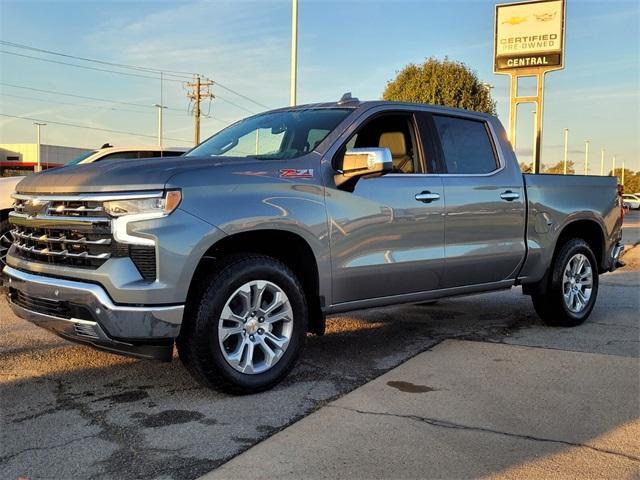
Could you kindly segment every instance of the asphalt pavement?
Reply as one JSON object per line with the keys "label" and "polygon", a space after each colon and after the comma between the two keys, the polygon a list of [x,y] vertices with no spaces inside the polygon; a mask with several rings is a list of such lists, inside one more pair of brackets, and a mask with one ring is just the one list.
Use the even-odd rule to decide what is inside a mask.
{"label": "asphalt pavement", "polygon": [[328,331],[324,337],[309,336],[302,361],[279,387],[262,394],[242,397],[227,396],[200,387],[189,376],[176,358],[169,364],[125,358],[68,343],[13,316],[2,298],[0,302],[0,411],[3,419],[0,441],[0,478],[154,478],[193,479],[220,466],[235,456],[336,399],[448,339],[518,345],[638,358],[639,263],[632,263],[625,270],[602,276],[600,297],[589,321],[577,329],[551,329],[542,325],[528,299],[518,289],[485,295],[442,301],[434,305],[417,305],[367,310],[328,319]]}

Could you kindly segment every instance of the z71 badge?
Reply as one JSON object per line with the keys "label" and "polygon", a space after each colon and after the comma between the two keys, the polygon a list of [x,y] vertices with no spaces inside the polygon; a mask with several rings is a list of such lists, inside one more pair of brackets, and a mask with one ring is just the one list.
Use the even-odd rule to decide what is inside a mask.
{"label": "z71 badge", "polygon": [[314,169],[309,168],[307,169],[280,169],[280,178],[313,178],[314,174]]}

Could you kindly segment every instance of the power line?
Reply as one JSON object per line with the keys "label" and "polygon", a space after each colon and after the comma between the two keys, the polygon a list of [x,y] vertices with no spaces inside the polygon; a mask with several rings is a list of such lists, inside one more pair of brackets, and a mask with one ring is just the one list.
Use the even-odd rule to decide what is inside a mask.
{"label": "power line", "polygon": [[78,56],[40,48],[18,43],[0,40],[0,44],[16,48],[24,49],[42,53],[80,60],[99,64],[131,69],[135,70],[159,73],[163,73],[167,75],[178,77],[188,78],[199,75],[193,72],[186,72],[164,69],[153,68],[107,61]]}
{"label": "power line", "polygon": [[[69,123],[63,122],[39,119],[28,117],[0,113],[0,116],[36,122],[41,122],[58,125],[91,130],[121,134],[139,137],[158,138],[156,135],[152,135],[109,129]],[[165,137],[166,139],[180,142],[190,144],[187,140],[168,137]]]}
{"label": "power line", "polygon": [[[89,62],[146,72],[168,75],[176,78],[166,80],[176,82],[183,82],[192,77],[201,75],[191,72],[185,72],[132,65],[114,62],[110,62],[53,51],[18,43],[0,40],[1,45],[17,48],[84,61]],[[61,62],[27,55],[14,52],[0,51],[2,53],[48,62],[81,68],[93,70],[152,79],[157,80],[157,78],[143,75],[85,66],[65,62]],[[254,99],[216,81],[215,84],[235,95],[259,106],[266,109],[271,108]],[[255,113],[228,100],[227,102],[250,113]],[[174,79],[182,77],[182,80]]]}
{"label": "power line", "polygon": [[[116,107],[97,105],[84,105],[76,103],[68,102],[63,102],[56,100],[33,97],[22,96],[0,92],[0,97],[9,97],[43,102],[48,103],[52,103],[64,105],[73,106],[81,108],[101,108],[110,110],[149,115],[150,112],[146,111],[133,110]],[[170,113],[167,115],[178,116],[182,117],[186,115],[185,113],[180,114],[176,113]]]}
{"label": "power line", "polygon": [[[144,75],[135,73],[125,72],[81,65],[60,61],[39,57],[2,50],[0,50],[1,54],[13,55],[19,57],[57,64],[69,66],[84,69],[117,74],[122,75],[155,80],[160,80],[160,78],[148,75]],[[183,80],[173,79],[164,79],[164,81],[183,83]]]}
{"label": "power line", "polygon": [[[156,108],[152,105],[138,104],[136,103],[113,100],[95,97],[85,96],[63,92],[41,89],[6,83],[0,81],[0,85],[8,87],[15,88],[43,93],[52,94],[71,97],[97,101],[108,103],[112,103],[133,106],[144,108]],[[171,110],[181,111],[180,109],[170,108],[168,109]]]}
{"label": "power line", "polygon": [[224,85],[217,81],[214,81],[214,84],[240,97],[268,110],[272,109],[271,108],[263,104],[232,89]]}
{"label": "power line", "polygon": [[216,93],[215,98],[216,98],[223,101],[223,102],[227,103],[247,112],[252,114],[256,114],[258,112],[253,111],[223,97],[222,97],[217,94]]}

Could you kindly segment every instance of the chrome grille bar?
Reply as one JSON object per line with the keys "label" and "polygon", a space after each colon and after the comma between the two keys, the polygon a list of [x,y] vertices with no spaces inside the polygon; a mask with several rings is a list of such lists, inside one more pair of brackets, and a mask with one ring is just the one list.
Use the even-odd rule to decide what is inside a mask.
{"label": "chrome grille bar", "polygon": [[108,260],[112,254],[107,252],[95,255],[89,253],[85,251],[78,253],[73,253],[66,250],[59,251],[51,250],[48,248],[39,249],[34,246],[30,246],[24,243],[14,242],[14,246],[18,249],[25,252],[35,254],[46,256],[54,256],[74,258],[93,260]]}
{"label": "chrome grille bar", "polygon": [[65,243],[76,244],[99,245],[111,245],[111,238],[104,238],[96,240],[89,240],[84,237],[76,239],[67,238],[64,234],[57,237],[45,234],[41,235],[36,235],[15,229],[10,232],[13,236],[21,239],[44,243]]}

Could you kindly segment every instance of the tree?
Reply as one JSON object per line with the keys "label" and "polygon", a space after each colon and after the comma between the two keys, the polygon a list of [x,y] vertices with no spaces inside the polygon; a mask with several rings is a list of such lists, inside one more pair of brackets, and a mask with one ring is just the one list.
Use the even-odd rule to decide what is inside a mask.
{"label": "tree", "polygon": [[[635,172],[629,169],[624,168],[624,191],[627,193],[635,193],[640,192],[640,172]],[[617,168],[614,170],[620,184],[622,181],[622,168]],[[609,170],[608,175],[612,176],[613,172],[612,170]]]}
{"label": "tree", "polygon": [[[565,162],[561,161],[543,171],[544,173],[555,174],[564,174],[564,163]],[[566,174],[575,174],[575,166],[573,161],[567,161],[567,169]]]}
{"label": "tree", "polygon": [[476,73],[463,63],[449,60],[446,56],[442,61],[432,57],[419,65],[411,63],[398,72],[395,78],[388,82],[383,93],[383,100],[436,104],[495,114],[496,102],[492,99],[489,87],[481,82]]}
{"label": "tree", "polygon": [[530,163],[520,162],[519,164],[521,172],[524,173],[532,173],[533,171],[533,165]]}

